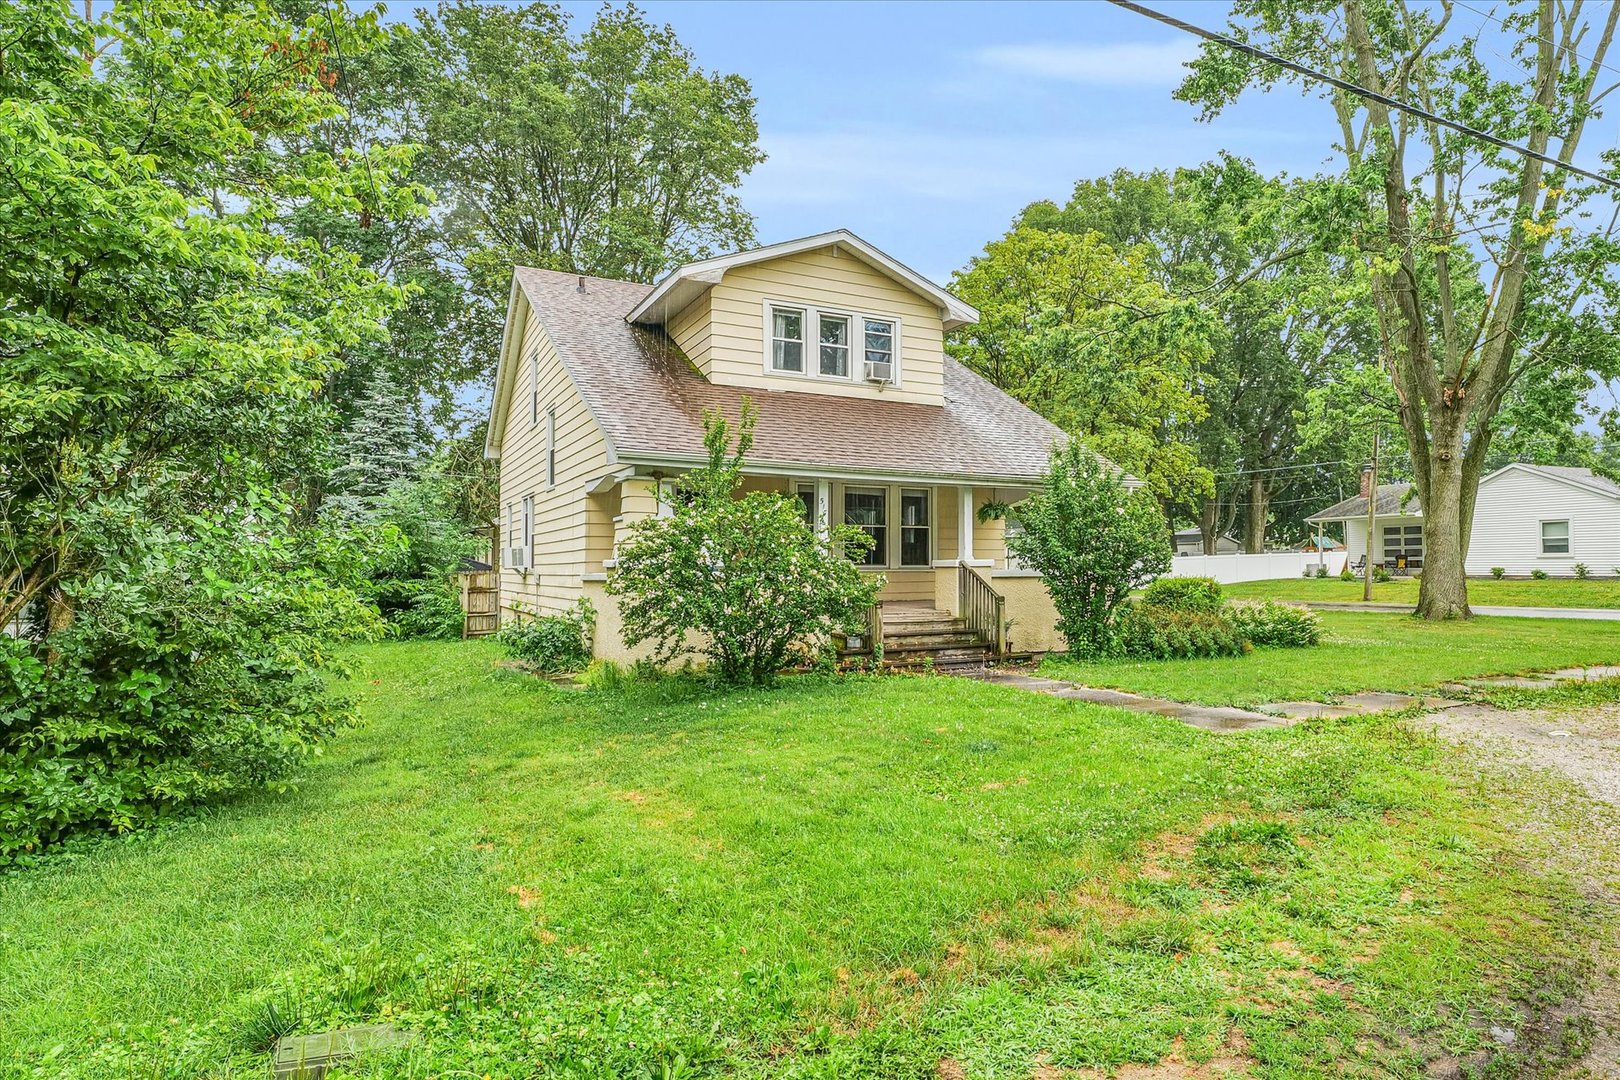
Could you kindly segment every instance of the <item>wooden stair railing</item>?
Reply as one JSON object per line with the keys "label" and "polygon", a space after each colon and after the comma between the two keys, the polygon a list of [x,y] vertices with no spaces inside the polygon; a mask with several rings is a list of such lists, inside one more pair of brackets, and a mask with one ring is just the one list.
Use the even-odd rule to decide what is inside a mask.
{"label": "wooden stair railing", "polygon": [[958,615],[969,629],[978,633],[985,644],[993,648],[996,656],[1004,656],[1007,652],[1005,609],[1005,598],[995,591],[989,582],[972,567],[963,562],[958,564]]}

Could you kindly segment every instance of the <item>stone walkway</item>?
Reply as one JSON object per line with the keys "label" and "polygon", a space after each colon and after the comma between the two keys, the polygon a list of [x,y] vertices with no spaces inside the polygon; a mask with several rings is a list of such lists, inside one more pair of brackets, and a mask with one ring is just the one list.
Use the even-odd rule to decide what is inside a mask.
{"label": "stone walkway", "polygon": [[[1003,669],[985,669],[962,674],[980,681],[1068,699],[1168,717],[1210,732],[1227,733],[1288,726],[1304,718],[1339,718],[1418,707],[1431,711],[1490,708],[1434,694],[1414,695],[1368,690],[1330,702],[1302,700],[1262,704],[1250,709],[1193,704],[1102,688],[1095,688]],[[1620,664],[1561,669],[1531,676],[1491,676],[1451,683],[1438,688],[1440,692],[1461,693],[1488,686],[1542,688],[1569,681],[1585,681],[1620,677]]]}
{"label": "stone walkway", "polygon": [[[1469,605],[1474,615],[1494,616],[1609,621],[1620,621],[1620,609],[1588,608],[1503,606],[1495,605]],[[1412,604],[1348,601],[1306,601],[1287,601],[1315,609],[1343,611],[1411,613],[1415,608]]]}

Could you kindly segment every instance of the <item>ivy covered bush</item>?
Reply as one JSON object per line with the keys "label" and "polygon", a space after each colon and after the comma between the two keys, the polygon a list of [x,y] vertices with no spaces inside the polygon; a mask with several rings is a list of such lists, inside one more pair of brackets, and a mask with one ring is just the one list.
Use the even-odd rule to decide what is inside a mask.
{"label": "ivy covered bush", "polygon": [[881,575],[863,575],[850,558],[869,549],[871,537],[858,527],[837,526],[823,539],[805,522],[800,502],[775,493],[754,492],[738,497],[744,457],[752,445],[755,408],[745,399],[732,453],[730,425],[718,415],[705,415],[708,464],[681,477],[673,515],[639,521],[620,550],[606,589],[618,597],[627,644],[653,643],[653,660],[662,665],[684,653],[697,652],[707,659],[709,673],[724,683],[763,684],[771,681],[795,650],[838,633],[859,633],[883,583]]}
{"label": "ivy covered bush", "polygon": [[582,598],[571,610],[560,614],[544,615],[523,615],[507,623],[497,632],[496,639],[511,656],[544,673],[559,673],[583,670],[591,661],[595,611],[589,601]]}

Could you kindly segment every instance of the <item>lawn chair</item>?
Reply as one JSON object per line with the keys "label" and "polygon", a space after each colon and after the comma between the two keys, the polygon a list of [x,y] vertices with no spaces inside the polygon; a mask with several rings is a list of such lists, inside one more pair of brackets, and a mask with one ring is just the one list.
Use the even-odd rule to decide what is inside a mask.
{"label": "lawn chair", "polygon": [[1358,574],[1365,570],[1367,561],[1367,557],[1363,555],[1354,562],[1348,565],[1348,569],[1354,574]]}

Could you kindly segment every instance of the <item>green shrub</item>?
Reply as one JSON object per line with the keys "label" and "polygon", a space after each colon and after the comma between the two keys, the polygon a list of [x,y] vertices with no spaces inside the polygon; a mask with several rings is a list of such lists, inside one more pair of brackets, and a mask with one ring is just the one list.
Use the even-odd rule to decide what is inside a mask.
{"label": "green shrub", "polygon": [[607,590],[620,598],[626,644],[654,643],[653,658],[662,664],[698,648],[708,660],[708,672],[722,682],[760,685],[772,681],[800,643],[861,630],[884,582],[880,575],[864,575],[850,558],[871,548],[871,536],[859,528],[842,524],[831,529],[831,539],[820,537],[804,520],[800,502],[775,493],[755,492],[738,497],[743,461],[752,444],[755,409],[745,399],[733,454],[729,424],[716,414],[704,417],[708,464],[681,477],[678,504],[670,517],[639,520],[620,552]]}
{"label": "green shrub", "polygon": [[400,638],[417,639],[448,640],[461,637],[464,625],[464,615],[458,598],[446,583],[433,581],[411,583],[416,587],[405,603],[386,612],[385,616],[393,633]]}
{"label": "green shrub", "polygon": [[1314,577],[1318,579],[1326,579],[1329,575],[1327,568],[1325,564],[1320,564],[1315,568]]}
{"label": "green shrub", "polygon": [[1242,635],[1254,646],[1290,648],[1316,646],[1321,640],[1321,619],[1315,612],[1303,607],[1271,601],[1260,603],[1240,603],[1232,605],[1229,613]]}
{"label": "green shrub", "polygon": [[1133,604],[1119,617],[1115,637],[1115,650],[1120,656],[1147,659],[1171,659],[1243,655],[1252,649],[1229,614],[1225,612],[1189,612],[1143,604]]}
{"label": "green shrub", "polygon": [[1501,567],[1490,567],[1490,573],[1493,578],[1500,580],[1505,576],[1505,568]]}
{"label": "green shrub", "polygon": [[1348,565],[1342,568],[1339,575],[1340,580],[1348,582],[1356,580],[1356,575],[1352,572]]}
{"label": "green shrub", "polygon": [[1590,569],[1588,565],[1584,563],[1574,563],[1573,570],[1576,578],[1584,580],[1590,577]]}
{"label": "green shrub", "polygon": [[1211,577],[1170,577],[1156,580],[1144,590],[1140,603],[1146,606],[1176,611],[1211,614],[1221,611],[1226,605],[1220,584]]}
{"label": "green shrub", "polygon": [[1023,532],[1007,538],[1012,554],[1042,575],[1058,614],[1057,626],[1075,656],[1102,656],[1112,651],[1117,621],[1131,593],[1170,569],[1172,555],[1163,515],[1148,489],[1127,490],[1119,476],[1075,439],[1054,451],[1042,488],[1017,506]]}
{"label": "green shrub", "polygon": [[1386,583],[1391,580],[1391,576],[1388,570],[1381,564],[1374,564],[1373,569],[1373,580],[1378,583]]}
{"label": "green shrub", "polygon": [[603,692],[617,692],[633,679],[631,673],[618,663],[610,660],[599,659],[590,662],[579,681],[588,689]]}
{"label": "green shrub", "polygon": [[511,656],[544,673],[559,673],[584,669],[591,659],[591,636],[595,620],[595,611],[588,601],[582,598],[571,610],[560,614],[532,616],[522,614],[502,627],[496,634],[496,639]]}
{"label": "green shrub", "polygon": [[196,520],[186,537],[150,537],[94,577],[73,583],[73,619],[43,641],[0,634],[0,867],[90,830],[126,832],[181,810],[255,788],[276,787],[327,737],[353,719],[349,703],[329,690],[343,669],[331,661],[334,642],[380,634],[381,622],[348,586],[332,584],[310,565],[320,561],[297,542],[264,530],[255,534],[239,520]]}
{"label": "green shrub", "polygon": [[1531,571],[1531,577],[1536,580],[1545,580],[1549,577],[1545,570],[1538,568],[1536,568]]}

